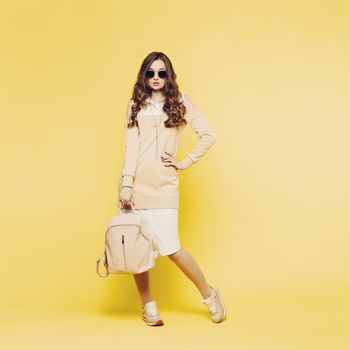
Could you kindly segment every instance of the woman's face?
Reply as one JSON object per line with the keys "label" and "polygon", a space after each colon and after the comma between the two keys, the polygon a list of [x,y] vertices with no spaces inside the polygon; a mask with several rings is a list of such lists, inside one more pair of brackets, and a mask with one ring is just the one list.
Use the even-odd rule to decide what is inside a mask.
{"label": "woman's face", "polygon": [[163,71],[167,72],[166,71],[165,65],[163,61],[160,59],[155,59],[157,60],[153,61],[149,69],[147,70],[152,71],[156,74],[151,78],[146,78],[147,80],[148,85],[152,88],[152,90],[158,91],[162,89],[164,87],[166,78],[161,78],[158,76],[158,72]]}

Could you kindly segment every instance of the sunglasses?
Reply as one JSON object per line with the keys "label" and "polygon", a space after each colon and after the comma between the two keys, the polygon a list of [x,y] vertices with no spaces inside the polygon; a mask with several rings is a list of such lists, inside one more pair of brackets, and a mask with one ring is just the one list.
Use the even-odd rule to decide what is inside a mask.
{"label": "sunglasses", "polygon": [[[161,70],[159,71],[158,72],[158,77],[163,79],[167,77],[167,74],[166,70]],[[145,76],[148,78],[153,78],[155,75],[155,71],[151,70],[147,70],[149,71],[146,71]]]}

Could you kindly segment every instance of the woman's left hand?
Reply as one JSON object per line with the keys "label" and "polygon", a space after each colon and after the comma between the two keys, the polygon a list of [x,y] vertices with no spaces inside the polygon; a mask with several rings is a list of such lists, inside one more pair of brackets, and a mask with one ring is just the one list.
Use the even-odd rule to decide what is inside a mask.
{"label": "woman's left hand", "polygon": [[176,158],[176,157],[169,153],[168,152],[164,152],[161,157],[162,160],[164,164],[164,166],[173,166],[177,169],[178,169],[182,170],[183,168],[181,164]]}

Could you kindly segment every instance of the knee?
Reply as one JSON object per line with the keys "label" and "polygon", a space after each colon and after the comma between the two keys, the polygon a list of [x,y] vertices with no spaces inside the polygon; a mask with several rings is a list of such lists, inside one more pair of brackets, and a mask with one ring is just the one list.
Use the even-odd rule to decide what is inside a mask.
{"label": "knee", "polygon": [[175,260],[179,258],[180,254],[180,252],[181,252],[183,248],[181,247],[180,249],[175,252],[168,255],[169,258],[173,260]]}

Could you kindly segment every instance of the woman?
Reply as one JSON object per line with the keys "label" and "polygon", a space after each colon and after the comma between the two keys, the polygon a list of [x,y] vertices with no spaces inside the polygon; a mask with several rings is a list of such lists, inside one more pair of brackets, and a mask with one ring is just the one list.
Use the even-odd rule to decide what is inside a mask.
{"label": "woman", "polygon": [[[190,253],[180,245],[178,233],[178,212],[179,204],[178,181],[178,172],[187,168],[199,160],[215,142],[216,137],[214,132],[207,120],[194,105],[186,94],[180,94],[176,80],[176,76],[171,61],[163,52],[152,52],[143,60],[133,91],[132,99],[128,103],[125,122],[126,140],[124,160],[119,185],[119,200],[122,208],[129,208],[132,203],[137,212],[145,217],[153,228],[153,239],[160,255],[167,256],[172,260],[197,287],[203,298],[201,302],[208,307],[212,321],[217,322],[223,321],[226,316],[226,310],[217,287],[208,284],[200,268]],[[149,271],[133,275],[142,301],[142,318],[147,324],[152,326],[165,324],[163,319],[158,312],[156,303],[151,297],[149,286]],[[176,158],[178,147],[184,128],[188,122],[200,138],[196,146],[181,162]]]}

